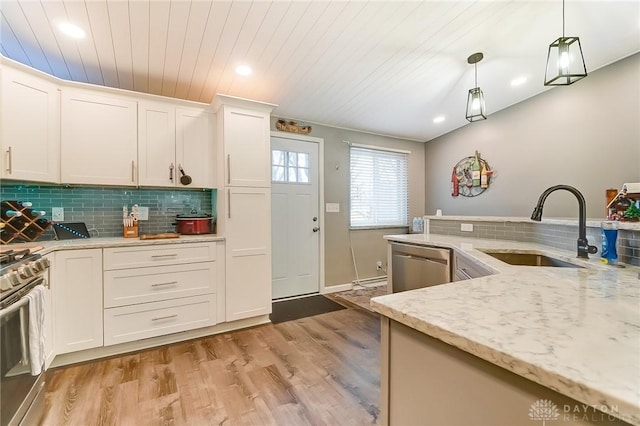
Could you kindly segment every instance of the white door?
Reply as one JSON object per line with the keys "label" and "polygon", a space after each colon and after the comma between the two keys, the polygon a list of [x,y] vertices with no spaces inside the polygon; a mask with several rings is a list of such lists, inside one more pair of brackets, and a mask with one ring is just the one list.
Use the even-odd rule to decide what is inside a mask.
{"label": "white door", "polygon": [[317,143],[278,137],[271,137],[272,210],[272,298],[276,299],[319,292],[319,263],[320,223],[319,206],[318,157],[319,147]]}

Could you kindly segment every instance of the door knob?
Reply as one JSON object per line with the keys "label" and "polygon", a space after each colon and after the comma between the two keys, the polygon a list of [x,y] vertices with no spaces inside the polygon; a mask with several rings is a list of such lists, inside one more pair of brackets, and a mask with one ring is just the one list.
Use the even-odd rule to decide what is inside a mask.
{"label": "door knob", "polygon": [[311,230],[313,230],[313,232],[318,232],[320,228],[319,227],[315,227]]}

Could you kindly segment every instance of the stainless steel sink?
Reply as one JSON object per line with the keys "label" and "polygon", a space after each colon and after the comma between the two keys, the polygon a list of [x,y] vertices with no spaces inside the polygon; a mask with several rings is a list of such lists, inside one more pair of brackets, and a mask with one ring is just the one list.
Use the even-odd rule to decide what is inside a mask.
{"label": "stainless steel sink", "polygon": [[485,253],[499,260],[511,265],[530,266],[558,267],[583,268],[582,266],[574,264],[538,253],[516,252],[482,251]]}

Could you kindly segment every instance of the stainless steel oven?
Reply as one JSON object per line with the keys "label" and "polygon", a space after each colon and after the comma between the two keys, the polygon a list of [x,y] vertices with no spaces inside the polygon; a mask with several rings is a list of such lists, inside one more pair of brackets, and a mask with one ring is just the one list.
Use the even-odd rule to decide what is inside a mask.
{"label": "stainless steel oven", "polygon": [[48,285],[48,260],[36,254],[21,252],[10,252],[8,257],[6,253],[1,255],[2,263],[0,272],[0,425],[30,425],[39,423],[44,410],[44,325],[44,306],[41,297],[42,287]]}

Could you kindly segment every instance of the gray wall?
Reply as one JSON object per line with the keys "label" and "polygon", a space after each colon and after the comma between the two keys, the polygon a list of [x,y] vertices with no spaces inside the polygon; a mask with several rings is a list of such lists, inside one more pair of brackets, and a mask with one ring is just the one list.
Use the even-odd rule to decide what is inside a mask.
{"label": "gray wall", "polygon": [[[596,71],[571,86],[554,88],[517,105],[490,115],[486,121],[476,122],[428,142],[425,151],[426,173],[426,212],[433,215],[436,209],[442,209],[445,215],[529,216],[541,192],[548,187],[557,184],[573,185],[583,193],[587,201],[588,217],[603,217],[605,210],[605,188],[621,188],[622,182],[640,182],[640,53]],[[450,197],[450,179],[453,166],[462,158],[473,154],[477,149],[496,172],[488,190],[476,197]],[[544,212],[545,217],[577,217],[577,206],[575,198],[566,192],[555,192],[546,200]],[[489,110],[491,101],[487,93],[487,106]]]}
{"label": "gray wall", "polygon": [[[402,149],[411,151],[409,158],[409,218],[423,215],[425,187],[424,172],[424,143],[415,142],[337,128],[312,124],[312,131],[309,136],[324,138],[324,193],[325,203],[340,203],[340,213],[325,213],[325,286],[345,284],[356,279],[355,269],[353,264],[351,250],[352,246],[360,279],[374,277],[383,273],[376,271],[376,261],[381,260],[386,265],[386,242],[382,239],[382,235],[391,234],[406,233],[408,228],[399,228],[368,230],[349,230],[349,146],[342,141]],[[274,122],[281,118],[277,113],[272,116],[272,129],[276,131]]]}

